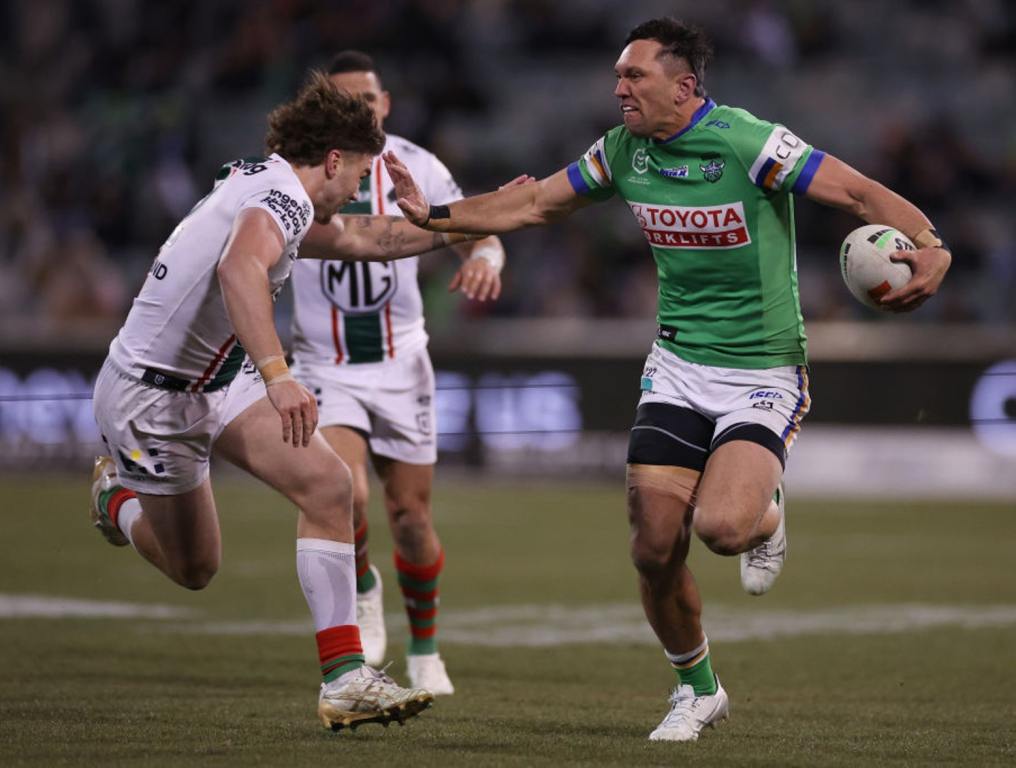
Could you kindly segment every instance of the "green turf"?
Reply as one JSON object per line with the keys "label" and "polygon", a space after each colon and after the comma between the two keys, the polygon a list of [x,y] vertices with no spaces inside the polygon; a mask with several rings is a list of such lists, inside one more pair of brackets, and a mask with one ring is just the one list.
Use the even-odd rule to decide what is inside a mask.
{"label": "green turf", "polygon": [[[589,644],[527,649],[446,644],[442,650],[459,691],[404,727],[363,726],[354,733],[329,734],[314,719],[317,659],[311,634],[219,636],[169,631],[197,621],[305,621],[307,614],[293,569],[294,514],[278,496],[251,484],[228,481],[217,487],[224,537],[224,567],[208,590],[194,594],[174,586],[130,551],[110,549],[86,524],[86,484],[62,477],[1,482],[0,592],[167,604],[193,609],[196,619],[179,622],[127,619],[0,619],[0,765],[308,765],[517,766],[598,765],[837,766],[1012,765],[1016,759],[1016,624],[984,628],[943,627],[892,634],[818,634],[775,640],[714,643],[715,668],[732,697],[732,720],[693,745],[651,744],[645,738],[662,716],[671,675],[657,647],[647,644]],[[1011,551],[1016,532],[1014,505],[815,502],[789,498],[791,560],[773,593],[760,600],[740,593],[736,562],[696,550],[693,564],[705,597],[707,629],[710,605],[749,612],[908,603],[957,606],[1016,605],[1016,578]],[[435,493],[436,516],[449,558],[441,590],[444,610],[540,603],[591,605],[636,602],[633,572],[627,560],[623,497],[616,486],[485,485],[444,480]],[[386,580],[389,613],[397,608],[388,535],[374,509],[372,550]],[[404,623],[391,625],[393,672],[401,677]]]}

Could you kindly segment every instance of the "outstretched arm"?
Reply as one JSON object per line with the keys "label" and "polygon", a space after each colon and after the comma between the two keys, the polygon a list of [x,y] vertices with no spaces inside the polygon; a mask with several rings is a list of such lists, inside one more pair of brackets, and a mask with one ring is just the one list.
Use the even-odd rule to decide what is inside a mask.
{"label": "outstretched arm", "polygon": [[[450,293],[460,289],[467,297],[478,301],[495,300],[499,298],[501,290],[500,274],[505,262],[505,251],[501,240],[493,235],[483,239],[454,246],[454,250],[462,260],[462,264],[450,283],[448,289]],[[524,173],[498,189],[503,189],[513,186],[536,183],[536,179]]]}
{"label": "outstretched arm", "polygon": [[909,237],[918,248],[914,251],[899,251],[892,257],[894,261],[907,262],[914,275],[906,285],[883,296],[879,302],[887,309],[897,312],[912,311],[936,293],[951,263],[951,255],[935,232],[930,221],[918,208],[901,196],[857,171],[847,164],[830,155],[825,155],[805,195],[818,202],[850,212],[867,222],[891,226]]}
{"label": "outstretched arm", "polygon": [[529,226],[543,224],[560,219],[593,202],[575,192],[564,169],[544,179],[531,184],[509,185],[497,191],[461,200],[446,206],[431,206],[406,167],[391,151],[382,155],[389,173],[393,181],[398,205],[408,219],[418,226],[434,231],[486,234],[499,234]]}
{"label": "outstretched arm", "polygon": [[455,233],[435,233],[419,228],[403,218],[394,216],[348,215],[336,215],[326,224],[314,223],[301,244],[299,254],[301,258],[336,259],[351,261],[387,261],[416,255],[450,245],[478,239],[478,236]]}

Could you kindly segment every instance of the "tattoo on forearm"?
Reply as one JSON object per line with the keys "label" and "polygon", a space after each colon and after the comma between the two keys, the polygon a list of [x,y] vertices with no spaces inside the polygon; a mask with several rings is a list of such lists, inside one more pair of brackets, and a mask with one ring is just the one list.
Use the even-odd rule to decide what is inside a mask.
{"label": "tattoo on forearm", "polygon": [[399,256],[405,254],[408,239],[405,233],[396,231],[396,219],[389,217],[384,219],[380,219],[381,223],[380,231],[375,234],[375,242],[381,254],[390,258]]}
{"label": "tattoo on forearm", "polygon": [[[346,217],[347,231],[354,228],[357,233],[353,239],[347,240],[347,246],[351,251],[381,257],[386,260],[402,257],[427,250],[425,246],[427,242],[423,237],[423,231],[409,226],[405,220],[394,216],[350,215]],[[431,250],[443,247],[446,243],[443,233],[431,233],[432,237],[430,244]]]}

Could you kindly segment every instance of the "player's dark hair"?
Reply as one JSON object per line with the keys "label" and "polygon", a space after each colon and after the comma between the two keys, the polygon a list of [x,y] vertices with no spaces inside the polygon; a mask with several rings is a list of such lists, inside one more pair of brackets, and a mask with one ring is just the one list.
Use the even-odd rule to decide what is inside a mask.
{"label": "player's dark hair", "polygon": [[713,55],[713,47],[706,33],[699,27],[671,17],[663,17],[647,21],[635,27],[629,34],[624,44],[626,46],[636,40],[653,40],[660,43],[662,47],[659,56],[667,55],[685,60],[696,78],[695,95],[703,97],[707,95],[704,85],[705,71]]}
{"label": "player's dark hair", "polygon": [[330,75],[352,72],[372,72],[377,73],[374,62],[371,56],[361,51],[352,49],[347,49],[336,54],[332,59],[328,69]]}
{"label": "player's dark hair", "polygon": [[373,111],[364,98],[350,95],[336,87],[325,74],[318,70],[312,70],[306,83],[295,99],[274,109],[268,116],[269,127],[265,142],[268,151],[277,153],[295,165],[315,166],[323,163],[328,152],[333,149],[372,155],[380,154],[384,146],[385,138],[383,131],[377,126]]}

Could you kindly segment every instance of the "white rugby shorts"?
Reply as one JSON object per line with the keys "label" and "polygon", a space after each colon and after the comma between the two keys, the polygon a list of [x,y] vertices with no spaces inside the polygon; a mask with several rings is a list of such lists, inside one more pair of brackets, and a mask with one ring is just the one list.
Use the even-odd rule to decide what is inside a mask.
{"label": "white rugby shorts", "polygon": [[[644,445],[650,435],[663,446],[671,441],[676,451],[693,460],[679,463],[690,467],[700,459],[702,468],[709,454],[724,442],[734,439],[747,439],[769,448],[784,464],[811,404],[806,366],[785,366],[763,369],[739,369],[702,365],[686,361],[655,342],[645,364],[641,383],[642,394],[630,445],[629,460],[639,464],[640,453],[633,456],[633,447],[640,442]],[[670,414],[662,406],[671,406],[693,412],[682,416]],[[658,455],[654,449],[641,452],[641,457]],[[672,463],[668,461],[643,461],[640,463]]]}
{"label": "white rugby shorts", "polygon": [[319,409],[319,427],[338,426],[348,427],[366,434],[371,453],[406,463],[424,465],[433,464],[437,461],[435,390],[435,378],[429,355],[424,347],[415,353],[390,361],[342,366],[294,364],[293,373],[317,398]]}
{"label": "white rugby shorts", "polygon": [[248,408],[260,400],[267,397],[267,391],[260,373],[248,356],[244,360],[236,377],[228,386],[226,400],[223,407],[223,424],[228,425]]}
{"label": "white rugby shorts", "polygon": [[228,389],[196,393],[167,390],[147,384],[128,374],[107,358],[96,381],[93,402],[94,415],[102,436],[117,466],[120,481],[127,488],[136,492],[155,495],[180,494],[196,488],[207,477],[212,446],[228,422],[224,418],[224,406]]}

